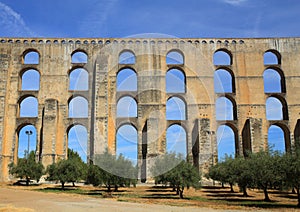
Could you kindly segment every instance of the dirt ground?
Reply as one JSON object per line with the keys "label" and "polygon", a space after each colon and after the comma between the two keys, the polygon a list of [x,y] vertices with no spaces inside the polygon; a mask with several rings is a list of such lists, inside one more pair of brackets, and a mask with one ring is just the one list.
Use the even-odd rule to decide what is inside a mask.
{"label": "dirt ground", "polygon": [[[172,211],[176,212],[187,211],[191,212],[196,211],[243,211],[247,210],[256,211],[258,210],[263,211],[296,211],[296,207],[289,207],[297,204],[297,200],[292,196],[274,192],[269,195],[274,202],[280,202],[281,206],[269,208],[260,207],[235,205],[230,203],[235,200],[243,201],[240,193],[229,193],[229,189],[221,189],[203,188],[200,190],[190,189],[184,192],[186,199],[180,200],[170,189],[160,188],[155,188],[149,185],[147,186],[143,185],[136,188],[121,188],[119,192],[115,193],[109,198],[102,198],[107,194],[104,189],[96,188],[89,186],[78,186],[75,188],[86,193],[85,194],[53,192],[41,192],[41,190],[51,188],[57,189],[57,185],[23,186],[14,186],[3,183],[0,187],[0,212],[5,211],[64,211],[73,211],[71,212],[83,211],[87,212],[92,211],[119,211],[117,212],[128,211],[135,212],[140,211],[151,212]],[[263,197],[262,193],[255,191],[249,191],[250,196],[245,201],[260,201]],[[285,204],[290,208],[284,208]],[[71,190],[72,188],[66,188]]]}

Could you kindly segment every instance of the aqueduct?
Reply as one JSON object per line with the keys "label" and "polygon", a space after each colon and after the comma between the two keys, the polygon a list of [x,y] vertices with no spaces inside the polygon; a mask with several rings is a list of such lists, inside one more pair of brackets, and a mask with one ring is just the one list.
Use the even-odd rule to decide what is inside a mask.
{"label": "aqueduct", "polygon": [[[169,126],[180,125],[186,133],[186,146],[187,158],[200,169],[204,170],[217,161],[218,153],[216,133],[220,126],[228,126],[234,134],[235,154],[243,155],[248,151],[257,151],[268,146],[268,131],[271,126],[277,126],[283,131],[286,151],[300,142],[300,38],[203,39],[199,38],[188,39],[172,38],[125,38],[111,39],[99,38],[91,39],[1,38],[0,45],[0,173],[0,180],[5,181],[9,180],[8,163],[17,161],[20,129],[30,124],[36,128],[36,156],[45,166],[67,156],[68,133],[74,125],[83,125],[87,132],[87,161],[93,161],[94,157],[106,150],[116,153],[116,133],[120,127],[129,124],[135,128],[137,133],[137,153],[139,160],[141,179],[149,177],[150,158],[163,154],[166,150],[166,132]],[[128,89],[118,88],[118,76],[124,70],[130,70],[136,83]],[[126,102],[124,98],[134,99],[136,112],[127,116],[119,116],[117,112],[120,102]],[[176,118],[167,118],[168,102],[172,99],[180,106],[182,113]],[[76,85],[70,85],[70,79],[77,70],[85,75],[86,83],[81,85],[79,80]],[[22,109],[28,100],[36,114],[28,116]],[[175,86],[169,83],[166,78],[171,72],[175,78]],[[268,115],[274,108],[274,104],[277,108],[275,116]],[[37,76],[33,80],[25,74],[29,72]],[[37,61],[26,60],[34,54]],[[226,59],[218,61],[219,54]],[[80,102],[80,108],[72,106]],[[77,112],[83,106],[86,110]],[[272,109],[268,104],[273,101]]]}

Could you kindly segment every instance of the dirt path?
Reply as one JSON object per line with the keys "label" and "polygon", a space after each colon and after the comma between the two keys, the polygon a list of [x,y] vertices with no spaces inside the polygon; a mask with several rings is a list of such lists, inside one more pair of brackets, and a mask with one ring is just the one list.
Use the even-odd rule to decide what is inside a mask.
{"label": "dirt path", "polygon": [[204,211],[213,212],[218,210],[211,209],[207,208],[177,207],[164,205],[144,204],[135,203],[121,202],[115,200],[105,199],[96,198],[84,197],[78,195],[66,194],[44,193],[35,191],[25,190],[17,190],[6,188],[0,188],[0,211],[46,211],[44,212],[51,211],[69,211],[76,212],[83,211],[87,212],[94,211],[98,211],[137,212],[143,211],[144,212],[160,212],[165,211],[182,212],[186,211],[190,212],[199,211]]}

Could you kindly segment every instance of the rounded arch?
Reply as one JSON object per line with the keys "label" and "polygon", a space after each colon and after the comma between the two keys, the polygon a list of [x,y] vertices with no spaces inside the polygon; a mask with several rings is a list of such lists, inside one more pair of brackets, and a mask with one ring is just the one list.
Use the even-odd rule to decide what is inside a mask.
{"label": "rounded arch", "polygon": [[85,97],[78,95],[77,96],[73,96],[69,99],[68,103],[69,113],[69,118],[87,118],[88,116],[88,101]]}
{"label": "rounded arch", "polygon": [[276,95],[271,95],[273,96],[268,97],[266,101],[266,116],[267,120],[288,120],[288,113],[287,104],[285,100],[285,99],[280,96]]}
{"label": "rounded arch", "polygon": [[284,74],[281,69],[277,68],[269,68],[265,70],[263,74],[264,84],[264,92],[267,93],[285,93],[286,91],[285,79]]}
{"label": "rounded arch", "polygon": [[220,125],[217,130],[217,147],[218,157],[218,161],[220,161],[224,160],[226,156],[229,156],[234,157],[237,155],[238,151],[238,134],[237,130],[234,126],[227,124],[223,124],[225,125]]}
{"label": "rounded arch", "polygon": [[74,51],[73,51],[71,55],[71,62],[74,63],[87,63],[88,61],[88,55],[84,50],[78,49]]}
{"label": "rounded arch", "polygon": [[268,130],[268,147],[273,151],[285,152],[289,152],[291,149],[290,132],[289,128],[285,125],[281,123],[275,123],[271,125],[270,126]]}
{"label": "rounded arch", "polygon": [[73,124],[67,128],[68,142],[68,149],[72,149],[73,151],[78,153],[81,159],[86,163],[87,161],[87,148],[88,136],[87,129],[84,125],[78,124]]}
{"label": "rounded arch", "polygon": [[176,68],[172,68],[168,70],[166,74],[166,92],[169,93],[185,93],[186,91],[186,78],[185,73],[183,70]]}
{"label": "rounded arch", "polygon": [[38,51],[35,49],[29,49],[25,51],[24,51],[22,56],[23,58],[23,64],[39,64],[40,55]]}
{"label": "rounded arch", "polygon": [[16,143],[17,143],[17,152],[16,154],[18,158],[26,158],[31,151],[32,151],[36,152],[37,148],[37,132],[35,126],[29,123],[28,123],[20,125],[17,129],[17,139],[18,139]]}
{"label": "rounded arch", "polygon": [[138,135],[136,127],[132,124],[128,123],[126,123],[118,127],[118,128],[116,132],[116,155],[121,155],[121,154],[126,158],[132,161],[135,166],[137,164],[138,154]]}
{"label": "rounded arch", "polygon": [[21,90],[39,90],[40,88],[40,72],[38,70],[34,69],[25,69],[20,73],[21,79]]}
{"label": "rounded arch", "polygon": [[137,104],[136,100],[132,97],[127,95],[120,98],[117,103],[117,117],[137,117]]}
{"label": "rounded arch", "polygon": [[74,68],[76,69],[72,69],[69,74],[69,90],[88,90],[89,88],[89,75],[87,70],[83,68]]}
{"label": "rounded arch", "polygon": [[187,113],[186,108],[187,108],[185,100],[178,96],[174,95],[174,96],[169,97],[166,103],[166,119],[169,120],[187,120]]}
{"label": "rounded arch", "polygon": [[182,125],[178,124],[172,124],[167,128],[166,135],[166,152],[169,153],[174,152],[172,153],[177,153],[182,154],[185,158],[187,155],[187,135],[186,130]]}
{"label": "rounded arch", "polygon": [[281,63],[281,55],[277,50],[271,49],[266,51],[265,50],[264,57],[264,65],[280,65]]}
{"label": "rounded arch", "polygon": [[29,95],[25,95],[27,96],[22,96],[19,100],[19,116],[22,117],[38,117],[38,100],[35,96]]}
{"label": "rounded arch", "polygon": [[237,118],[237,110],[235,100],[231,97],[227,95],[223,96],[222,96],[217,99],[215,105],[216,103],[216,120],[220,121],[221,120],[236,120]]}
{"label": "rounded arch", "polygon": [[226,68],[220,68],[216,70],[214,74],[214,87],[215,93],[235,93],[235,79],[234,74],[230,69]]}
{"label": "rounded arch", "polygon": [[184,63],[184,55],[182,51],[177,49],[173,49],[169,51],[166,55],[166,64],[169,65],[183,65]]}
{"label": "rounded arch", "polygon": [[117,85],[117,91],[137,91],[137,74],[135,70],[131,68],[126,67],[121,69],[120,69],[117,74],[117,82],[116,87]]}
{"label": "rounded arch", "polygon": [[124,50],[120,52],[119,57],[119,64],[135,64],[136,62],[136,58],[134,52],[130,50]]}
{"label": "rounded arch", "polygon": [[223,65],[227,66],[232,65],[232,54],[229,50],[225,49],[220,49],[216,50],[213,56],[213,64],[219,66],[219,65]]}

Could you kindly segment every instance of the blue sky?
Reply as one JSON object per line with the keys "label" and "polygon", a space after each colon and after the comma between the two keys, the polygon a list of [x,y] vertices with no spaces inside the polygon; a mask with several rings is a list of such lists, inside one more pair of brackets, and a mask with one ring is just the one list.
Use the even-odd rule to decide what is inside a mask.
{"label": "blue sky", "polygon": [[[153,0],[149,1],[125,0],[66,0],[62,1],[54,0],[49,1],[33,0],[0,0],[0,37],[121,37],[136,36],[140,37],[148,33],[158,33],[154,36],[195,37],[296,37],[300,36],[300,23],[299,18],[300,4],[300,0],[188,0],[184,1],[174,0]],[[223,136],[224,140],[230,140],[231,132],[225,129],[219,134]],[[273,138],[277,137],[275,132]],[[276,131],[275,127],[272,131]]]}
{"label": "blue sky", "polygon": [[61,37],[125,37],[143,33],[157,33],[166,34],[178,37],[272,37],[299,36],[299,17],[300,1],[296,0],[189,0],[184,1],[174,0],[161,0],[141,1],[133,0],[129,1],[123,0],[66,0],[62,1],[54,0],[49,1],[33,0],[24,1],[20,0],[0,0],[0,36],[14,36]]}

